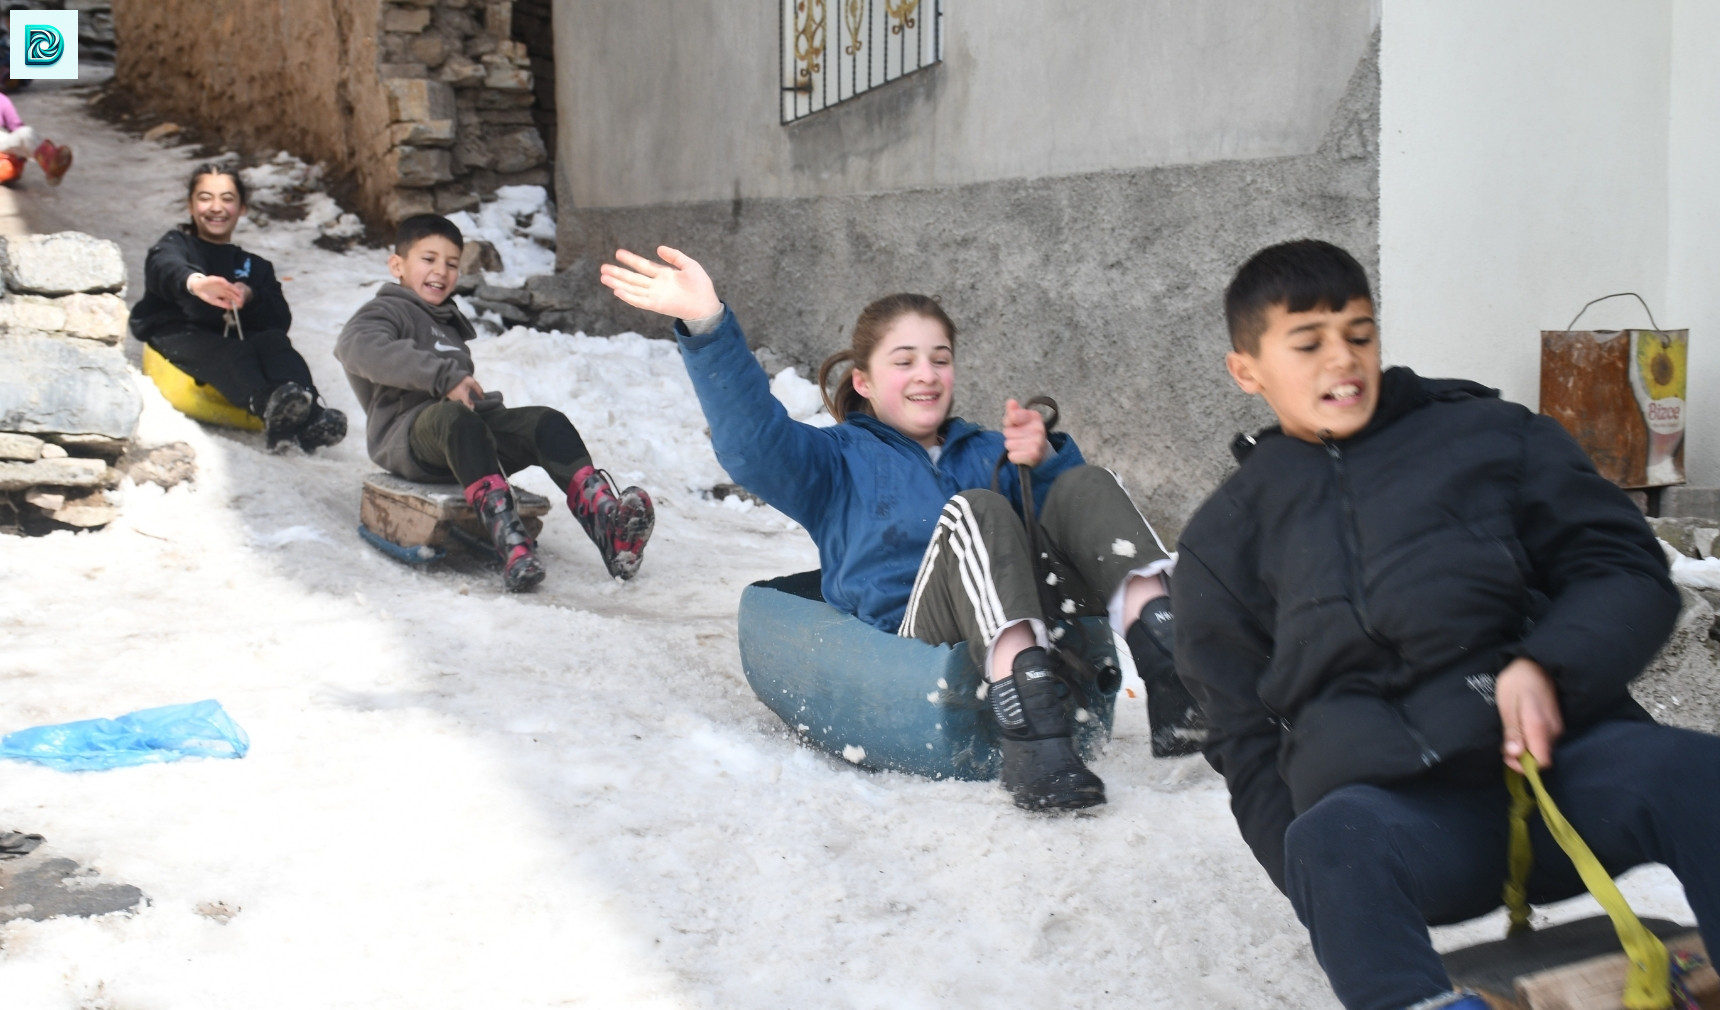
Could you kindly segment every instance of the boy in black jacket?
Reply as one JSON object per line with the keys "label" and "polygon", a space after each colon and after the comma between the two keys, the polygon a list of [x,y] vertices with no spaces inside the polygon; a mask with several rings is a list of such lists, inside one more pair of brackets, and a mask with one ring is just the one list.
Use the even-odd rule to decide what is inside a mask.
{"label": "boy in black jacket", "polygon": [[[1357,261],[1330,243],[1303,240],[1262,250],[1240,269],[1226,293],[1230,375],[1246,393],[1262,395],[1281,423],[1236,444],[1241,466],[1201,508],[1183,534],[1173,584],[1178,669],[1213,725],[1205,756],[1226,779],[1242,834],[1275,883],[1288,895],[1341,1002],[1352,1010],[1485,1008],[1479,997],[1453,991],[1426,927],[1480,916],[1498,906],[1507,871],[1507,796],[1502,771],[1528,750],[1544,768],[1555,800],[1612,874],[1649,861],[1668,864],[1683,884],[1710,950],[1720,950],[1720,738],[1654,724],[1626,690],[1669,635],[1681,603],[1657,541],[1628,497],[1598,474],[1563,428],[1470,381],[1422,379],[1403,367],[1382,372],[1370,287]],[[1537,820],[1529,899],[1554,901],[1583,891],[1574,869]]]}

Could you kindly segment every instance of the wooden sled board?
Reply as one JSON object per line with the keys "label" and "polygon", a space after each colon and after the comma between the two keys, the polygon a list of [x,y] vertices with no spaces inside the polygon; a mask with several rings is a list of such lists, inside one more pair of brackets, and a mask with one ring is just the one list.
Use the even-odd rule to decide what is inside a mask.
{"label": "wooden sled board", "polygon": [[[475,512],[465,500],[462,489],[456,484],[423,484],[383,472],[366,476],[361,499],[361,523],[375,533],[401,547],[427,546],[444,549],[448,543],[450,526],[458,524],[481,541],[488,541],[488,534],[477,521]],[[536,538],[542,527],[542,517],[552,509],[548,498],[514,487],[517,508],[529,535]]]}
{"label": "wooden sled board", "polygon": [[[1000,762],[986,701],[979,697],[980,673],[964,645],[935,646],[878,630],[822,601],[819,572],[815,571],[755,583],[742,592],[738,636],[744,673],[759,699],[810,745],[869,769],[902,771],[934,778],[995,779]],[[1077,725],[1077,744],[1090,759],[1109,737],[1116,697],[1091,684],[1069,703],[1087,714]],[[1070,623],[1086,636],[1089,663],[1115,669],[1117,660],[1108,623],[1100,617]]]}
{"label": "wooden sled board", "polygon": [[[1454,951],[1441,956],[1454,984],[1481,992],[1495,1010],[1623,1010],[1622,998],[1627,964],[1610,918],[1600,915]],[[1689,927],[1658,919],[1643,919],[1643,923],[1673,951],[1686,951],[1707,958],[1700,936]],[[1703,1010],[1720,1010],[1720,983],[1711,964],[1696,971],[1688,981]]]}

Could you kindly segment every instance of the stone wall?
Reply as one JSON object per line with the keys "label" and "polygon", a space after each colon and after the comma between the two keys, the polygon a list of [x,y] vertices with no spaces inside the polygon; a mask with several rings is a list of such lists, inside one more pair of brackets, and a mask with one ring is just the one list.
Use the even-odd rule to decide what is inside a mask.
{"label": "stone wall", "polygon": [[470,208],[501,184],[549,183],[547,150],[533,120],[534,86],[526,45],[513,40],[512,0],[232,0],[215,5],[189,0],[114,0],[114,16],[118,41],[115,83],[145,108],[239,147],[280,149],[329,165],[331,178],[350,187],[358,211],[373,225],[384,225],[412,213]]}

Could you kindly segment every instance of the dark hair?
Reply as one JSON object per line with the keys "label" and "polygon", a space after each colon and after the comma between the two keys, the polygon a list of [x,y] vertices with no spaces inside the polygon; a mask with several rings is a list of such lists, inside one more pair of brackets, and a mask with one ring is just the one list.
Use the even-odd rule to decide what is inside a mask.
{"label": "dark hair", "polygon": [[447,239],[459,248],[463,248],[464,240],[460,229],[446,217],[431,213],[425,213],[410,216],[401,221],[397,228],[394,250],[397,255],[404,255],[419,241],[430,236],[439,236]]}
{"label": "dark hair", "polygon": [[1337,312],[1355,298],[1373,299],[1365,271],[1349,253],[1333,244],[1321,240],[1305,239],[1270,246],[1256,253],[1240,267],[1225,292],[1225,315],[1234,350],[1257,355],[1260,337],[1266,329],[1265,315],[1270,306],[1281,305],[1289,312],[1304,312],[1323,307]]}
{"label": "dark hair", "polygon": [[[242,207],[248,204],[247,188],[237,169],[227,164],[210,162],[202,164],[196,167],[187,182],[187,202],[194,198],[199,181],[204,177],[210,175],[226,176],[232,180],[239,202]],[[191,235],[198,235],[194,220],[180,225],[181,229]]]}
{"label": "dark hair", "polygon": [[[853,386],[852,374],[856,368],[863,370],[889,326],[902,315],[917,314],[938,322],[946,332],[953,352],[957,330],[938,302],[930,296],[907,293],[897,293],[878,299],[866,306],[859,315],[852,334],[850,348],[835,353],[825,360],[819,369],[817,379],[826,409],[840,423],[852,412],[871,413],[869,404]],[[832,371],[843,365],[835,377],[835,383],[831,381]]]}

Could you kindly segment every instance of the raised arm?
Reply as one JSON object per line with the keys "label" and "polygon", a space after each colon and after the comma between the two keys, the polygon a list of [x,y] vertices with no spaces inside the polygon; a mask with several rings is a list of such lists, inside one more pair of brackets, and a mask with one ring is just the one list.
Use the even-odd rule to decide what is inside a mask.
{"label": "raised arm", "polygon": [[242,302],[242,293],[224,278],[202,275],[190,257],[189,240],[178,232],[168,232],[150,248],[145,260],[145,286],[148,291],[176,305],[188,320],[203,327],[221,329],[225,309]]}
{"label": "raised arm", "polygon": [[733,479],[806,527],[812,528],[842,481],[842,457],[832,433],[793,420],[770,391],[770,379],[750,350],[736,319],[717,296],[709,276],[698,263],[675,248],[659,246],[660,263],[624,250],[616,252],[617,263],[601,267],[601,281],[626,303],[672,317],[684,361],[707,420],[718,461]]}

